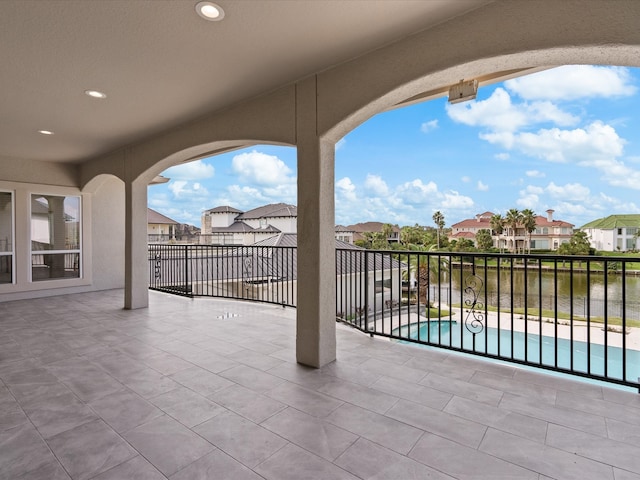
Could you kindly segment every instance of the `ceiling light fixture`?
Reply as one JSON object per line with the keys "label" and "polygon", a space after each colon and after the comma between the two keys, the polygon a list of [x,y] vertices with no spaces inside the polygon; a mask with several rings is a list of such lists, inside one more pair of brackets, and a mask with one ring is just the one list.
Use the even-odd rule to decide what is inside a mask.
{"label": "ceiling light fixture", "polygon": [[38,134],[39,133],[43,135],[54,135],[54,133],[53,131],[45,130],[38,130]]}
{"label": "ceiling light fixture", "polygon": [[93,98],[104,99],[108,96],[104,93],[96,90],[85,90],[85,94]]}
{"label": "ceiling light fixture", "polygon": [[466,81],[461,80],[459,83],[454,85],[450,87],[449,92],[448,99],[449,103],[453,104],[475,99],[477,94],[478,85],[478,81],[474,79]]}
{"label": "ceiling light fixture", "polygon": [[196,6],[196,10],[199,16],[209,21],[221,21],[224,17],[224,12],[222,8],[216,4],[208,1],[201,1]]}

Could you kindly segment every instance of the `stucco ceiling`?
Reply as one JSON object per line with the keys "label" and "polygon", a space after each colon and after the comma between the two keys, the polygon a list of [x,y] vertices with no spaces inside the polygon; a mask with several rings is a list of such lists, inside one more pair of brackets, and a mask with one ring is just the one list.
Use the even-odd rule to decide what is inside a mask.
{"label": "stucco ceiling", "polygon": [[[226,12],[223,22],[206,22],[195,13],[196,0],[2,0],[0,6],[0,156],[5,157],[64,162],[79,162],[137,141],[243,99],[260,94],[348,60],[490,2],[481,0],[218,0]],[[92,99],[83,93],[88,89],[101,90],[109,96],[104,100]],[[36,132],[41,129],[52,130],[56,135],[45,136]]]}

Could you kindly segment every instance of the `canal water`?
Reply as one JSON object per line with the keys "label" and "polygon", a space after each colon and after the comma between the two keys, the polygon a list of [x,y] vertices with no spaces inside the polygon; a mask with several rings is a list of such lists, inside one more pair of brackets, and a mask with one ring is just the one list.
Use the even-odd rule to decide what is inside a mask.
{"label": "canal water", "polygon": [[526,305],[528,309],[539,309],[556,311],[580,317],[604,317],[606,311],[608,318],[622,318],[624,314],[628,320],[640,320],[640,276],[615,274],[574,272],[558,271],[540,271],[536,268],[525,269],[487,269],[475,267],[475,275],[471,268],[455,269],[450,273],[445,271],[439,279],[432,279],[429,289],[429,301],[441,300],[448,304],[463,304],[470,294],[463,291],[469,286],[469,276],[474,275],[475,283],[472,287],[480,302],[503,309],[522,308]]}

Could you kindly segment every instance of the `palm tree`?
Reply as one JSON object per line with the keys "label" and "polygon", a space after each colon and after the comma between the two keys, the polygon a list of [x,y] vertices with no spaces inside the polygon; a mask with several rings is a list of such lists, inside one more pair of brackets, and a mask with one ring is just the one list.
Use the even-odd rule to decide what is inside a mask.
{"label": "palm tree", "polygon": [[433,215],[432,219],[436,225],[437,229],[437,242],[438,250],[440,247],[440,236],[442,232],[442,230],[445,225],[445,221],[444,216],[440,211],[436,211]]}
{"label": "palm tree", "polygon": [[[490,225],[492,230],[498,237],[502,234],[504,230],[505,220],[501,214],[493,214],[490,220]],[[502,254],[502,246],[499,237],[498,240],[498,245],[500,248]]]}
{"label": "palm tree", "polygon": [[531,254],[531,236],[532,232],[536,229],[536,216],[534,212],[530,209],[526,209],[521,212],[521,222],[527,234],[528,240],[527,244],[528,246],[528,253]]}
{"label": "palm tree", "polygon": [[[425,254],[416,253],[410,254],[407,257],[403,256],[399,257],[402,261],[407,263],[408,269],[403,271],[402,276],[405,281],[416,280],[419,294],[418,302],[423,305],[427,305],[427,291],[430,284],[430,278],[436,278],[436,284],[439,280],[439,276],[444,272],[449,271],[449,258],[438,255],[429,256]],[[411,251],[422,252],[428,251],[423,247],[415,246]],[[427,250],[433,252],[433,248]]]}
{"label": "palm tree", "polygon": [[505,217],[505,223],[511,230],[512,239],[513,247],[512,253],[516,253],[516,232],[517,228],[522,222],[522,215],[520,211],[512,208],[513,209],[508,210]]}

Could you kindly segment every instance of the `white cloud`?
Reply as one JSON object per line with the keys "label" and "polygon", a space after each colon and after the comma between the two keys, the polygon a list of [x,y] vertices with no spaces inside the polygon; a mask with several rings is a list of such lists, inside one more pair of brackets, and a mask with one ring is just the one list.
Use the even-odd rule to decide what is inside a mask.
{"label": "white cloud", "polygon": [[526,193],[521,195],[516,201],[517,206],[523,209],[529,208],[535,211],[539,204],[539,196],[533,193]]}
{"label": "white cloud", "polygon": [[499,160],[507,160],[510,158],[510,154],[505,152],[500,153],[496,154],[495,153],[494,157]]}
{"label": "white cloud", "polygon": [[242,180],[260,185],[277,185],[296,182],[291,169],[278,157],[253,150],[254,151],[242,153],[233,157],[232,162],[232,170],[239,175]]}
{"label": "white cloud", "polygon": [[425,184],[419,179],[415,179],[400,185],[396,188],[396,195],[400,196],[407,204],[423,204],[432,200],[434,195],[438,192],[438,187],[432,180]]}
{"label": "white cloud", "polygon": [[509,93],[502,88],[497,87],[488,99],[456,104],[447,104],[446,109],[448,114],[454,121],[468,125],[484,127],[496,132],[513,132],[523,127],[540,123],[549,122],[562,126],[575,125],[579,119],[571,114],[564,112],[550,102],[512,103]]}
{"label": "white cloud", "polygon": [[468,176],[463,176],[461,179],[462,182],[467,183],[471,182],[471,178]]}
{"label": "white cloud", "polygon": [[172,193],[174,199],[183,199],[187,197],[194,198],[199,198],[206,197],[208,193],[207,189],[203,187],[197,182],[190,185],[188,181],[184,180],[176,180],[168,183],[167,187]]}
{"label": "white cloud", "polygon": [[525,172],[528,177],[537,178],[543,178],[546,176],[545,173],[541,172],[537,170],[529,170]]}
{"label": "white cloud", "polygon": [[345,137],[341,138],[337,143],[336,141],[335,148],[336,151],[341,149],[342,148],[343,148],[347,141]]}
{"label": "white cloud", "polygon": [[442,207],[446,209],[468,209],[474,206],[474,202],[470,197],[462,195],[455,191],[443,193],[444,197],[441,203]]}
{"label": "white cloud", "polygon": [[638,89],[631,84],[632,78],[627,68],[619,67],[610,67],[583,65],[564,66],[509,80],[505,82],[505,87],[510,91],[527,100],[552,100],[556,101],[598,97],[607,98],[634,95]]}
{"label": "white cloud", "polygon": [[357,199],[355,190],[357,189],[349,177],[344,177],[336,182],[336,193],[348,201],[356,201]]}
{"label": "white cloud", "polygon": [[368,174],[365,181],[365,188],[375,194],[379,196],[389,196],[389,189],[386,183],[380,176],[376,175]]}
{"label": "white cloud", "polygon": [[587,200],[590,194],[590,189],[578,183],[568,183],[561,186],[557,185],[553,182],[550,182],[545,191],[553,198],[565,199],[569,199],[573,201],[583,201]]}
{"label": "white cloud", "polygon": [[215,168],[211,165],[206,163],[202,160],[197,160],[192,162],[182,164],[171,167],[164,171],[162,175],[174,180],[199,180],[213,177],[215,173]]}
{"label": "white cloud", "polygon": [[479,180],[477,183],[477,189],[480,191],[487,191],[489,190],[489,186],[485,184],[481,181]]}
{"label": "white cloud", "polygon": [[429,121],[422,123],[420,128],[421,132],[426,133],[427,133],[437,128],[438,128],[438,119],[434,119]]}
{"label": "white cloud", "polygon": [[589,165],[603,158],[612,158],[620,156],[623,152],[625,142],[611,126],[596,121],[584,128],[578,128],[571,130],[564,130],[556,128],[548,129],[542,129],[537,132],[524,132],[515,134],[506,132],[481,134],[481,138],[491,143],[510,149],[515,148],[530,156],[553,162],[572,162]]}

